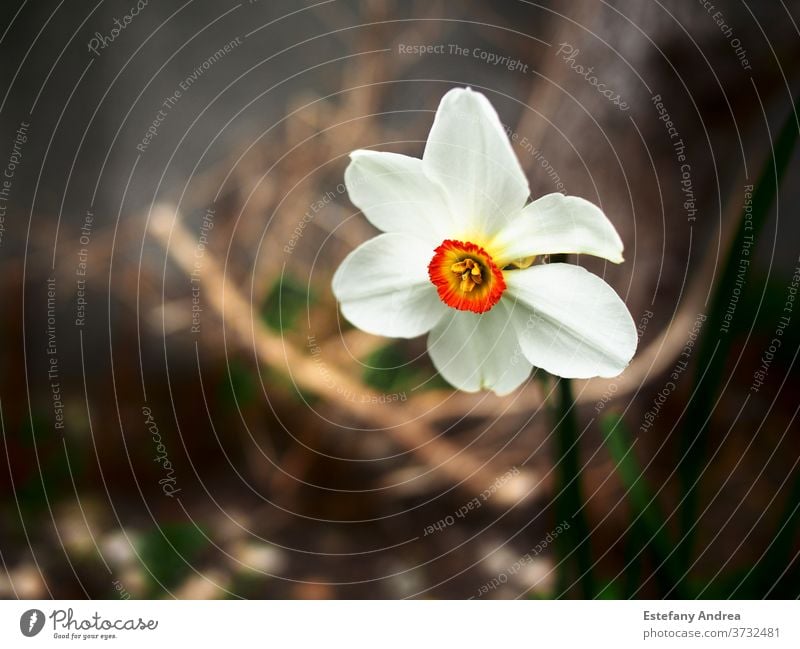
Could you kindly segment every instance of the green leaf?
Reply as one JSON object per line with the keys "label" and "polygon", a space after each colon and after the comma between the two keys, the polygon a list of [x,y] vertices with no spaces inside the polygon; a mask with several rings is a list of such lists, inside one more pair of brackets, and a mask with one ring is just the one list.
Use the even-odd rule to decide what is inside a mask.
{"label": "green leaf", "polygon": [[302,313],[306,312],[309,305],[315,301],[315,295],[308,285],[297,280],[290,275],[283,275],[273,286],[264,304],[261,314],[263,320],[268,327],[278,332],[284,332],[295,328]]}
{"label": "green leaf", "polygon": [[21,509],[31,513],[38,512],[52,505],[66,494],[74,494],[73,479],[79,487],[79,478],[83,473],[87,464],[87,455],[82,441],[70,440],[65,443],[48,420],[34,417],[34,422],[32,426],[26,421],[27,434],[23,439],[29,436],[31,449],[35,446],[38,463],[31,457],[33,462],[31,475],[17,488],[16,493]]}
{"label": "green leaf", "polygon": [[258,387],[256,379],[251,371],[240,361],[234,358],[229,362],[227,367],[228,371],[227,381],[223,378],[220,384],[220,396],[222,401],[228,406],[232,408],[237,407],[243,408],[252,403],[258,392]]}
{"label": "green leaf", "polygon": [[173,523],[159,526],[144,535],[139,544],[139,552],[143,565],[150,576],[151,597],[157,595],[164,589],[175,588],[192,569],[193,564],[208,543],[203,531],[191,523]]}
{"label": "green leaf", "polygon": [[767,598],[794,599],[800,596],[800,588],[797,574],[800,570],[794,548],[800,522],[800,472],[795,478],[787,498],[783,513],[779,518],[779,529],[775,532],[765,553],[748,571],[746,575],[736,584],[731,592],[738,597],[749,598]]}
{"label": "green leaf", "polygon": [[774,143],[773,148],[753,192],[750,212],[742,211],[737,232],[728,251],[723,270],[713,294],[708,315],[698,346],[694,384],[691,393],[695,397],[689,401],[681,434],[679,475],[684,498],[680,513],[681,541],[678,546],[681,563],[688,564],[691,555],[696,519],[698,483],[703,469],[707,462],[707,430],[733,339],[732,333],[721,330],[725,315],[725,307],[736,287],[741,251],[745,241],[753,241],[750,249],[755,250],[793,153],[798,135],[798,128],[796,116],[798,101],[794,102],[793,109]]}
{"label": "green leaf", "polygon": [[436,389],[448,389],[451,387],[437,374],[431,377],[426,368],[422,367],[420,363],[408,361],[416,355],[407,341],[394,341],[375,350],[364,359],[364,366],[363,379],[366,384],[379,391],[399,395]]}
{"label": "green leaf", "polygon": [[632,447],[631,437],[621,416],[615,413],[609,413],[600,420],[606,446],[616,465],[615,469],[626,490],[626,497],[635,515],[633,522],[642,526],[647,538],[643,544],[651,549],[661,569],[666,575],[669,588],[675,590],[680,597],[686,587],[682,577],[683,573],[674,551],[674,544],[667,533],[665,516],[659,511],[658,503],[641,470]]}
{"label": "green leaf", "polygon": [[401,344],[391,343],[380,348],[371,353],[365,360],[365,367],[363,375],[364,382],[371,387],[386,392],[391,391],[398,383],[409,383],[409,379],[413,380],[416,374],[415,370],[407,361]]}
{"label": "green leaf", "polygon": [[624,598],[623,592],[617,580],[605,581],[602,582],[602,586],[595,599],[610,600],[619,600]]}

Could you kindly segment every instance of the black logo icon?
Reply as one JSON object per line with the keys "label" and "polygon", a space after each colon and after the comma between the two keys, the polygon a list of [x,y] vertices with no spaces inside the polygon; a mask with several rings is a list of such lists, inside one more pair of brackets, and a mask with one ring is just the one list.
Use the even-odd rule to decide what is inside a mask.
{"label": "black logo icon", "polygon": [[36,609],[31,609],[24,612],[20,618],[20,629],[23,635],[27,637],[32,637],[38,634],[43,628],[45,621],[44,613],[40,610]]}

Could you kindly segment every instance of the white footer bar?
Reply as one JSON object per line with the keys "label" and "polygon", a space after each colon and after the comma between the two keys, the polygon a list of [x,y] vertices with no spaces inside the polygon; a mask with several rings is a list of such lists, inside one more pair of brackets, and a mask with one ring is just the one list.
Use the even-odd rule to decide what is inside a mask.
{"label": "white footer bar", "polygon": [[793,601],[706,601],[702,602],[660,601],[300,601],[71,601],[55,602],[49,601],[0,601],[0,647],[74,646],[145,647],[186,646],[172,643],[192,642],[194,647],[216,646],[225,649],[255,646],[382,648],[437,647],[497,647],[505,643],[515,647],[541,647],[543,643],[558,643],[550,646],[577,646],[642,647],[702,646],[715,647],[800,647],[800,603]]}

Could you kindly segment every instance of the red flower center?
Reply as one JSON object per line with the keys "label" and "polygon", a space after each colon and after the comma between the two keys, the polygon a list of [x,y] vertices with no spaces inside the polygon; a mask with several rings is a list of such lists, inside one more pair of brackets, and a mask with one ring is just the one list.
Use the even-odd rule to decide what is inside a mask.
{"label": "red flower center", "polygon": [[502,272],[496,265],[489,254],[482,247],[470,242],[464,242],[453,240],[445,240],[437,249],[428,267],[430,280],[436,287],[440,298],[446,305],[459,310],[468,310],[479,314],[490,310],[499,300],[506,288]]}

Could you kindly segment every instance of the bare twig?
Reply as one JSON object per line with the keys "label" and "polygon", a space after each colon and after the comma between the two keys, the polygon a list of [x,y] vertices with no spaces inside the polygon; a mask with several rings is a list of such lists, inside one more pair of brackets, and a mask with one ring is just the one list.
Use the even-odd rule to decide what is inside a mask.
{"label": "bare twig", "polygon": [[[288,341],[270,331],[253,313],[252,306],[225,276],[215,259],[206,251],[199,279],[204,302],[222,318],[225,329],[243,346],[254,350],[260,362],[289,377],[298,388],[311,392],[361,420],[384,429],[398,445],[414,454],[433,471],[441,471],[450,481],[475,493],[480,493],[492,484],[507,467],[496,468],[476,457],[469,451],[441,438],[414,407],[404,404],[375,406],[382,396],[331,364],[323,374],[312,357],[299,351]],[[163,205],[154,208],[150,218],[150,233],[167,251],[171,259],[188,275],[195,269],[195,241],[181,222],[176,208]],[[522,472],[514,479],[506,482],[491,500],[499,505],[507,505],[535,493],[538,482],[530,472]],[[359,399],[342,399],[343,394],[359,394]]]}

